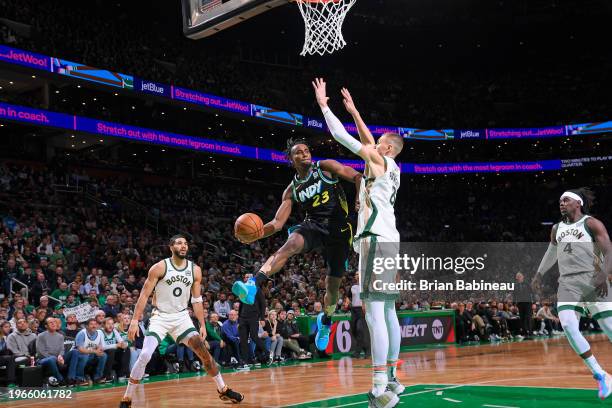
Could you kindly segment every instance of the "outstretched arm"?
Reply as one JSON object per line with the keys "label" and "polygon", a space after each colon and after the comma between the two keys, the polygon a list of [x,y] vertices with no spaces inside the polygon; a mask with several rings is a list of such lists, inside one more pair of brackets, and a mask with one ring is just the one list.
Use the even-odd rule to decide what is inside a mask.
{"label": "outstretched arm", "polygon": [[290,184],[283,193],[282,200],[281,204],[278,209],[273,220],[264,225],[264,232],[262,238],[270,236],[281,230],[287,221],[292,211],[292,187]]}
{"label": "outstretched arm", "polygon": [[557,227],[556,225],[551,229],[550,241],[549,245],[545,254],[538,268],[537,275],[542,276],[548,272],[554,265],[557,261],[557,255],[556,246],[557,244],[556,239],[556,235]]}
{"label": "outstretched arm", "polygon": [[354,120],[357,127],[361,143],[364,145],[372,145],[376,143],[373,136],[369,129],[361,117],[359,111],[357,110],[351,95],[347,88],[342,88],[341,92],[344,98],[343,102],[347,111],[351,114]]}
{"label": "outstretched arm", "polygon": [[594,278],[594,283],[600,296],[607,296],[609,288],[609,280],[612,274],[612,245],[607,231],[603,223],[596,219],[591,217],[586,220],[586,224],[593,234],[595,242],[602,253],[604,257],[604,263],[603,268],[599,262],[599,258],[595,257],[596,264],[594,266],[597,273]]}
{"label": "outstretched arm", "polygon": [[206,323],[204,318],[203,303],[203,299],[201,293],[201,287],[202,273],[201,269],[198,265],[194,265],[194,281],[192,287],[191,293],[192,297],[191,301],[193,309],[194,314],[198,321],[200,326],[200,335],[203,341],[205,340],[207,335],[206,328]]}
{"label": "outstretched arm", "polygon": [[606,276],[612,276],[612,244],[608,233],[604,224],[600,221],[591,217],[587,219],[586,224],[593,234],[596,242],[604,257],[604,263],[603,272],[605,272]]}
{"label": "outstretched arm", "polygon": [[369,144],[365,146],[348,133],[340,121],[328,107],[327,102],[329,99],[326,94],[326,83],[321,79],[316,79],[312,82],[317,101],[323,113],[327,125],[334,139],[355,154],[361,157],[367,163],[384,164],[382,156],[375,151]]}
{"label": "outstretched arm", "polygon": [[557,225],[554,225],[551,231],[549,245],[543,258],[538,268],[537,272],[534,276],[531,283],[532,289],[537,292],[541,292],[541,286],[542,278],[554,265],[557,261],[557,247],[556,237]]}
{"label": "outstretched arm", "polygon": [[138,334],[138,322],[142,319],[144,310],[149,297],[152,293],[158,281],[165,273],[165,266],[163,260],[153,265],[150,269],[146,280],[140,293],[128,331],[128,339],[133,342]]}

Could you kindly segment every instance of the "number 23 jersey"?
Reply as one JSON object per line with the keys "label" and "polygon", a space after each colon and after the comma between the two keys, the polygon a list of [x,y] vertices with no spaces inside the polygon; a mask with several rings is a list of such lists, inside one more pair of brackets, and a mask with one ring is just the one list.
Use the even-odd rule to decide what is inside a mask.
{"label": "number 23 jersey", "polygon": [[295,203],[304,210],[306,217],[305,221],[313,221],[325,229],[332,234],[338,229],[346,227],[348,220],[348,206],[345,194],[339,182],[339,179],[334,175],[328,177],[319,166],[319,161],[312,164],[308,176],[304,179],[300,180],[296,174],[292,183],[292,198]]}

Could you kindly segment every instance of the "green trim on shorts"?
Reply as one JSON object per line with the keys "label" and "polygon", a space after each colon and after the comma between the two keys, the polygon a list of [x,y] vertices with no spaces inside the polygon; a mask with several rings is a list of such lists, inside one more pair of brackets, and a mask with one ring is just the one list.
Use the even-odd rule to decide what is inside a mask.
{"label": "green trim on shorts", "polygon": [[145,336],[150,336],[154,337],[158,340],[158,344],[161,344],[162,342],[162,341],[158,334],[154,332],[150,331],[147,331],[145,334]]}
{"label": "green trim on shorts", "polygon": [[612,310],[605,310],[607,311],[600,312],[592,316],[593,319],[597,320],[601,318],[606,318],[612,316]]}
{"label": "green trim on shorts", "polygon": [[177,343],[175,344],[180,344],[183,339],[191,332],[196,332],[197,334],[197,330],[193,327],[188,328],[190,329],[185,330],[182,334],[178,336],[175,342]]}
{"label": "green trim on shorts", "polygon": [[372,227],[375,221],[378,214],[378,210],[376,206],[372,200],[370,200],[370,202],[372,206],[372,213],[369,218],[361,234],[362,235],[366,234],[367,233],[371,233],[370,230]]}
{"label": "green trim on shorts", "polygon": [[360,298],[365,299],[370,295],[368,289],[370,285],[372,279],[373,271],[373,265],[376,253],[376,246],[377,238],[375,235],[371,237],[371,239],[369,243],[370,247],[368,251],[366,263],[366,268],[364,276],[363,275],[364,282]]}
{"label": "green trim on shorts", "polygon": [[575,305],[562,305],[557,308],[557,312],[559,312],[563,310],[573,310],[578,312],[582,314],[582,315],[586,315],[586,313],[585,309],[579,306]]}

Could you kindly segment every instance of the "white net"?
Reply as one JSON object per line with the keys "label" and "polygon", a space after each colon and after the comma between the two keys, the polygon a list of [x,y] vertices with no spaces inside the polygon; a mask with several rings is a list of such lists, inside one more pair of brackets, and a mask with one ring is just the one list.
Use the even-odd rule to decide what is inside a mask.
{"label": "white net", "polygon": [[302,56],[318,54],[322,56],[327,53],[332,53],[343,48],[346,44],[342,34],[342,26],[345,18],[348,12],[357,0],[297,0],[300,10],[305,22],[305,41],[303,49],[301,53]]}

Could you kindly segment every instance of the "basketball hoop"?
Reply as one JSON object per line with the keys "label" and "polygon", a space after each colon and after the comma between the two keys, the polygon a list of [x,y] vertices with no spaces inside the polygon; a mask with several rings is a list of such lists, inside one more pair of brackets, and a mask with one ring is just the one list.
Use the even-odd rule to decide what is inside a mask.
{"label": "basketball hoop", "polygon": [[357,0],[296,0],[305,22],[305,41],[303,49],[300,55],[304,56],[318,54],[322,56],[327,53],[332,53],[343,48],[346,44],[342,34],[342,27],[345,17]]}

